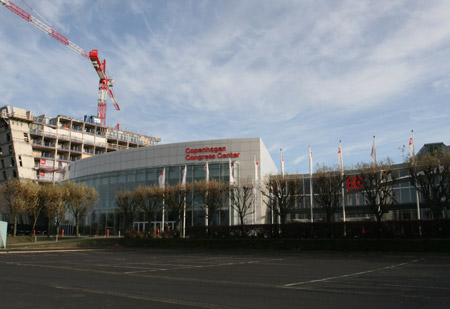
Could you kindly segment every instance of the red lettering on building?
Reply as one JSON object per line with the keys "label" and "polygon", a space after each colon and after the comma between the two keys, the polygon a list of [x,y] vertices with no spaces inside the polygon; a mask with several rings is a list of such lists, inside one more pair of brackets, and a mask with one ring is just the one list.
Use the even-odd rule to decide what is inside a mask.
{"label": "red lettering on building", "polygon": [[197,153],[216,153],[220,152],[227,151],[227,147],[225,146],[221,146],[219,147],[211,147],[193,148],[189,148],[189,147],[185,149],[185,152],[188,153],[196,154]]}
{"label": "red lettering on building", "polygon": [[362,176],[356,176],[354,177],[347,177],[346,182],[346,186],[348,191],[349,190],[361,189],[365,186],[363,184],[363,180]]}
{"label": "red lettering on building", "polygon": [[212,147],[190,148],[186,148],[185,151],[186,154],[185,159],[187,161],[193,161],[198,160],[196,161],[209,160],[218,159],[239,158],[241,153],[227,152],[227,146],[221,146],[219,147]]}

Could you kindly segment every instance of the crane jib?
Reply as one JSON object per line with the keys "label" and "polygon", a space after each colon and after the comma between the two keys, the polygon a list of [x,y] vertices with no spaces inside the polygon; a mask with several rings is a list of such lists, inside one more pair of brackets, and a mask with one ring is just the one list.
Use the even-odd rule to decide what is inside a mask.
{"label": "crane jib", "polygon": [[8,9],[22,18],[29,22],[31,22],[32,18],[31,14],[30,14],[15,4],[11,2],[7,1],[2,1],[2,4],[6,6]]}
{"label": "crane jib", "polygon": [[69,45],[69,40],[64,36],[55,30],[53,29],[52,28],[49,34],[49,35],[54,38],[58,41],[66,45]]}

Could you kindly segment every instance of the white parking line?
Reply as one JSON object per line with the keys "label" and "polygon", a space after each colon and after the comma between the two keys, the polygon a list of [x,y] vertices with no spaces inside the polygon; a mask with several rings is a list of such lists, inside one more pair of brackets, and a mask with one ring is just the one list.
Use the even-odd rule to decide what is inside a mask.
{"label": "white parking line", "polygon": [[40,253],[48,253],[75,252],[81,252],[98,251],[98,249],[65,249],[61,250],[38,250],[10,251],[0,251],[0,254],[21,254]]}
{"label": "white parking line", "polygon": [[129,274],[142,273],[149,271],[164,271],[177,270],[188,269],[201,268],[216,267],[229,266],[240,265],[258,263],[258,261],[250,261],[248,262],[226,263],[217,264],[201,265],[197,265],[178,267],[173,267],[169,269],[161,269],[145,270],[128,272],[124,272],[125,274]]}
{"label": "white parking line", "polygon": [[104,295],[112,297],[120,297],[140,300],[153,302],[160,303],[164,303],[172,305],[176,305],[193,307],[204,308],[216,309],[223,308],[230,308],[224,306],[206,303],[196,302],[178,299],[172,298],[167,298],[150,296],[134,294],[126,293],[118,291],[114,291],[98,290],[82,288],[77,287],[61,286],[53,286],[53,288],[72,291],[73,292],[80,292],[90,294],[97,294]]}
{"label": "white parking line", "polygon": [[287,288],[295,288],[295,286],[308,284],[313,283],[322,282],[349,277],[356,276],[379,271],[398,267],[417,262],[424,259],[425,258],[420,258],[422,259],[418,259],[402,263],[384,267],[360,272],[331,277],[324,278],[312,280],[293,283],[286,284],[280,287]]}

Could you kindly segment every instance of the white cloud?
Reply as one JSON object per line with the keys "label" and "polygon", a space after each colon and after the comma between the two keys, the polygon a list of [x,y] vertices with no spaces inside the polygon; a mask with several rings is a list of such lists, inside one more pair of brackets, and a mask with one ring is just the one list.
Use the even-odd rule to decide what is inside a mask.
{"label": "white cloud", "polygon": [[297,157],[296,157],[294,161],[293,159],[293,163],[294,165],[298,165],[299,163],[303,162],[308,159],[308,155],[302,155]]}
{"label": "white cloud", "polygon": [[[116,81],[115,92],[121,107],[120,113],[108,108],[108,121],[138,130],[156,132],[167,142],[200,139],[252,136],[261,136],[277,163],[280,148],[284,148],[287,165],[294,170],[308,170],[307,145],[312,144],[317,162],[335,164],[338,140],[343,139],[345,162],[351,163],[369,159],[372,134],[376,135],[381,157],[395,153],[408,137],[410,129],[429,133],[444,140],[445,131],[449,129],[446,118],[450,110],[442,101],[449,87],[448,76],[450,65],[447,59],[450,46],[449,3],[445,1],[300,1],[201,1],[164,2],[156,1],[86,1],[68,2],[60,0],[55,2],[35,2],[36,8],[62,33],[87,50],[98,48],[102,56],[107,58],[107,68]],[[1,23],[12,27],[0,27],[0,51],[4,60],[0,64],[0,92],[7,103],[56,115],[62,109],[71,116],[95,114],[98,79],[90,63],[7,11],[1,10]],[[426,133],[417,133],[417,139],[426,142]]]}

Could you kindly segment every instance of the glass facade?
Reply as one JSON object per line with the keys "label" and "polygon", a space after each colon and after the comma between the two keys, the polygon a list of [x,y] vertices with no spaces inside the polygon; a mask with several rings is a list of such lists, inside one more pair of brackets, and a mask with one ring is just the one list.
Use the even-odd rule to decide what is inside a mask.
{"label": "glass facade", "polygon": [[[115,210],[116,209],[115,200],[116,192],[121,189],[132,191],[140,185],[158,185],[158,177],[163,172],[164,167],[155,167],[142,169],[111,172],[76,178],[72,181],[85,183],[95,188],[99,195],[99,202],[95,205],[91,214],[88,218],[86,224],[91,226],[93,234],[105,235],[109,229],[111,233],[117,234],[121,228],[119,220]],[[188,196],[186,204],[186,226],[201,225],[205,224],[202,205],[199,199],[192,200],[192,196]],[[214,179],[218,181],[229,182],[229,171],[228,162],[222,163],[209,163],[209,179]],[[169,185],[175,185],[181,182],[184,165],[165,166],[165,183]],[[206,179],[205,164],[193,164],[187,166],[186,181],[190,183]],[[228,224],[228,205],[224,205],[219,211],[214,219],[214,223],[219,225],[224,224]],[[148,229],[144,223],[145,219],[140,213],[135,221],[139,222],[135,226],[140,229]],[[174,218],[170,218],[166,212],[165,220],[169,225],[173,224]],[[162,214],[160,213],[154,221],[160,223]]]}
{"label": "glass facade", "polygon": [[[95,188],[99,194],[99,202],[95,205],[92,213],[85,224],[91,226],[92,233],[103,235],[109,230],[116,235],[121,228],[120,221],[116,213],[115,196],[118,190],[123,189],[132,191],[140,185],[157,185],[159,176],[162,172],[164,167],[151,167],[142,169],[110,172],[72,179],[77,182],[83,182]],[[413,219],[417,218],[417,197],[416,190],[407,179],[403,181],[397,182],[393,185],[392,194],[395,201],[390,212],[385,215],[386,219],[392,220]],[[364,220],[375,219],[366,206],[363,194],[354,190],[345,189],[346,220]],[[298,175],[302,188],[303,196],[297,204],[292,214],[288,217],[288,221],[309,221],[311,216],[310,199],[310,181],[309,174]],[[205,224],[204,209],[200,198],[193,198],[188,195],[186,205],[186,226],[201,226]],[[210,179],[225,182],[229,182],[229,169],[227,161],[219,163],[209,163]],[[181,182],[184,165],[165,166],[165,180],[167,185],[175,185]],[[205,163],[187,165],[187,182],[193,183],[200,180],[204,180],[206,176]],[[229,221],[229,212],[228,205],[224,204],[214,218],[214,225],[227,225]],[[135,227],[140,230],[148,230],[146,218],[140,213],[135,220]],[[393,172],[394,179],[407,176],[408,171],[404,166],[398,165]],[[313,200],[313,213],[315,222],[323,219],[323,213]],[[161,222],[162,212],[153,217],[154,227]],[[164,221],[169,225],[173,224],[174,220],[166,212]],[[342,221],[342,207],[335,214],[335,221]],[[421,217],[425,219],[429,216],[426,209],[422,209]],[[270,210],[267,210],[267,224],[272,220]],[[235,179],[239,180],[239,169],[234,169]],[[232,215],[231,221],[232,225],[236,223]]]}
{"label": "glass facade", "polygon": [[[407,168],[404,165],[400,164],[395,166],[392,172],[392,177],[397,180],[392,189],[392,194],[394,201],[391,212],[385,214],[385,218],[391,220],[400,220],[417,219],[417,197],[416,190],[410,182],[408,177],[409,173]],[[370,212],[366,206],[363,194],[357,190],[351,190],[344,186],[345,206],[347,220],[375,220],[374,215]],[[308,173],[304,175],[298,175],[304,195],[291,216],[289,220],[309,221],[311,216],[310,197],[311,197],[310,188],[310,177]],[[323,215],[319,206],[313,200],[313,208],[314,220],[319,221],[323,219]],[[421,218],[426,219],[431,217],[430,211],[421,206]],[[335,214],[335,220],[338,221],[342,220],[342,206]],[[344,177],[358,176],[355,170]],[[397,181],[403,177],[404,181]],[[424,201],[420,200],[421,204]]]}

